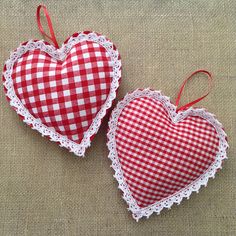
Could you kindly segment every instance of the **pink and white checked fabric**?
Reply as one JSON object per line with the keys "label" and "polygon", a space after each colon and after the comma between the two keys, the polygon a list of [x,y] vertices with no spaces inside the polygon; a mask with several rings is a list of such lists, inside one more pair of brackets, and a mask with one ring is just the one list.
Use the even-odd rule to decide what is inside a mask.
{"label": "pink and white checked fabric", "polygon": [[[75,34],[64,43],[64,50],[71,45],[70,49],[63,60],[58,60],[57,57],[60,57],[64,52],[58,55],[58,51],[55,51],[55,57],[40,49],[29,50],[24,53],[19,59],[15,61],[13,67],[6,71],[7,67],[5,65],[5,73],[7,77],[11,71],[11,76],[6,83],[9,85],[12,80],[13,85],[13,89],[9,87],[7,90],[10,94],[14,88],[15,94],[33,117],[52,130],[79,145],[84,137],[85,133],[96,118],[98,125],[104,113],[104,111],[97,119],[97,115],[103,106],[105,111],[111,106],[111,102],[115,97],[118,81],[120,77],[119,56],[114,45],[108,39],[93,32],[83,32]],[[95,135],[97,127],[93,127],[91,132],[90,139]],[[49,48],[48,50],[52,55],[54,49]],[[80,144],[84,147],[89,145],[88,141],[86,144]],[[41,41],[41,47],[52,47],[50,46],[44,46]],[[24,49],[18,48],[19,53]],[[109,50],[105,48],[107,43]],[[14,55],[10,56],[15,60]],[[89,40],[84,40],[85,36]],[[36,45],[38,41],[34,41]],[[79,42],[75,43],[76,39]]]}
{"label": "pink and white checked fabric", "polygon": [[[159,93],[159,99],[155,98],[155,91],[146,90],[142,95],[141,89],[130,95],[129,93],[113,112],[109,123],[108,144],[110,151],[109,157],[113,162],[112,166],[116,172],[115,176],[120,184],[119,186],[124,192],[124,197],[130,206],[130,210],[134,213],[147,210],[150,206],[157,205],[166,200],[168,206],[168,199],[186,189],[204,175],[215,161],[219,151],[220,139],[215,127],[206,119],[199,116],[188,115],[175,123],[169,113],[176,115],[174,105],[168,105],[168,103]],[[147,96],[147,91],[154,96]],[[132,210],[132,204],[137,206]],[[135,204],[129,199],[133,198]],[[137,215],[133,217],[140,218]],[[136,96],[139,92],[141,94]]]}

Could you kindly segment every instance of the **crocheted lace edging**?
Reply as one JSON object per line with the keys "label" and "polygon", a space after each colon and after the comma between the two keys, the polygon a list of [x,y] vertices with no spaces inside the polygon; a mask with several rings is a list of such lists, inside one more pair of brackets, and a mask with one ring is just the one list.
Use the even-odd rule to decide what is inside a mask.
{"label": "crocheted lace edging", "polygon": [[[217,170],[222,167],[222,161],[227,158],[226,149],[228,148],[228,144],[226,138],[226,134],[223,129],[221,123],[216,119],[214,115],[208,112],[204,109],[195,109],[191,108],[187,110],[182,112],[176,113],[176,107],[171,103],[169,98],[162,95],[160,91],[155,91],[148,89],[142,90],[138,89],[133,92],[125,96],[123,100],[118,103],[116,107],[113,111],[109,123],[108,140],[107,144],[109,151],[109,158],[112,162],[111,166],[115,172],[114,176],[118,183],[118,188],[122,190],[124,199],[127,203],[134,219],[137,221],[141,218],[145,216],[148,218],[154,212],[158,214],[165,208],[170,208],[175,203],[180,204],[183,198],[189,198],[193,192],[198,192],[202,185],[206,186],[209,179],[214,178]],[[126,106],[128,104],[133,100],[141,97],[148,97],[152,98],[161,102],[168,112],[173,122],[176,123],[182,120],[188,116],[197,116],[201,117],[209,122],[215,129],[218,135],[219,139],[219,150],[212,165],[197,179],[192,183],[179,191],[168,197],[149,206],[144,208],[140,208],[137,204],[136,200],[134,199],[128,186],[125,181],[121,167],[116,149],[116,142],[115,138],[118,119],[121,113]]]}
{"label": "crocheted lace edging", "polygon": [[[100,126],[102,118],[106,115],[107,110],[111,107],[112,103],[116,96],[116,91],[119,86],[119,81],[121,77],[121,62],[118,50],[114,47],[113,43],[106,39],[105,36],[99,35],[94,32],[91,32],[87,34],[81,32],[76,36],[70,37],[67,43],[63,44],[60,49],[56,49],[53,45],[49,45],[45,44],[43,40],[37,41],[30,40],[25,44],[18,47],[15,51],[11,53],[10,58],[6,61],[5,66],[5,70],[3,73],[4,79],[5,77],[4,85],[6,89],[6,96],[10,99],[10,104],[16,111],[19,115],[23,117],[23,121],[42,134],[42,136],[49,136],[50,140],[59,143],[61,147],[65,147],[78,156],[84,156],[85,151],[87,147],[89,147],[91,142],[90,137],[96,134]],[[28,51],[32,50],[39,49],[49,54],[53,58],[57,60],[64,60],[67,55],[70,51],[73,46],[78,43],[85,41],[91,41],[99,44],[105,48],[112,61],[113,65],[113,76],[111,84],[110,92],[105,103],[102,106],[100,110],[97,114],[92,123],[88,129],[84,134],[84,136],[80,144],[78,144],[64,136],[60,134],[51,128],[46,126],[47,125],[42,124],[41,120],[37,119],[31,115],[26,107],[22,103],[16,95],[13,84],[13,81],[11,76],[14,64],[20,57]]]}

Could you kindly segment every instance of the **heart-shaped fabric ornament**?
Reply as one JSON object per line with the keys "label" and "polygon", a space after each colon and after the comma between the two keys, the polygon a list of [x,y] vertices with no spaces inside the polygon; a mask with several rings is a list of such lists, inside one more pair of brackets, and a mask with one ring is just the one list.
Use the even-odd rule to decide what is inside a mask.
{"label": "heart-shaped fabric ornament", "polygon": [[79,156],[83,156],[86,148],[90,145],[91,140],[97,132],[103,118],[112,104],[112,102],[115,98],[121,76],[121,65],[120,56],[116,48],[110,40],[103,36],[94,32],[84,32],[76,33],[65,41],[61,48],[59,48],[54,35],[48,13],[45,7],[39,5],[38,12],[38,22],[41,32],[45,35],[40,22],[39,13],[41,6],[46,14],[52,37],[47,36],[54,42],[55,47],[43,41],[32,40],[22,44],[11,54],[4,67],[3,77],[6,95],[10,102],[10,104],[27,124],[52,140],[58,142],[61,146],[65,147]]}
{"label": "heart-shaped fabric ornament", "polygon": [[[148,89],[143,90],[139,89],[131,93],[126,95],[124,99],[118,103],[117,107],[113,111],[109,123],[108,139],[109,157],[112,162],[112,167],[115,171],[115,177],[119,183],[119,187],[123,192],[123,197],[129,206],[129,210],[133,213],[133,217],[137,220],[144,216],[149,217],[153,212],[160,213],[163,208],[169,208],[175,203],[180,203],[183,198],[189,198],[192,192],[199,190],[202,185],[206,186],[209,178],[214,177],[216,172],[222,166],[222,160],[226,158],[226,150],[228,146],[226,139],[226,135],[221,125],[212,114],[203,109],[189,107],[204,98],[206,95],[201,98],[178,109],[177,108],[183,88],[189,77],[184,83],[182,87],[175,106],[171,103],[169,98],[165,96],[159,91],[155,91]],[[199,71],[194,73],[202,72],[207,74],[211,77],[209,73],[205,71]]]}

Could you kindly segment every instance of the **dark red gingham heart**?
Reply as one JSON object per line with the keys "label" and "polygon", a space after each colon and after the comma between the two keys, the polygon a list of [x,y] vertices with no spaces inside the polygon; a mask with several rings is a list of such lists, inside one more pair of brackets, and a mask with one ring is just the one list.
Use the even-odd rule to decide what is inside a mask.
{"label": "dark red gingham heart", "polygon": [[197,109],[191,108],[182,112],[176,112],[176,107],[170,103],[169,98],[164,96],[158,91],[147,90],[138,90],[126,96],[117,106],[113,111],[109,122],[108,143],[108,147],[110,151],[109,157],[112,161],[112,166],[115,171],[115,177],[119,184],[119,188],[124,192],[123,196],[133,214],[133,217],[137,220],[144,216],[148,217],[154,212],[160,213],[163,208],[170,208],[173,203],[180,203],[184,197],[189,197],[193,191],[198,191],[202,185],[206,185],[209,178],[214,177],[216,170],[220,168],[223,160],[226,156],[226,149],[228,146],[226,139],[226,135],[222,128],[221,124],[216,120],[214,116],[203,109]]}
{"label": "dark red gingham heart", "polygon": [[4,81],[7,96],[19,115],[30,125],[44,135],[48,136],[54,141],[58,142],[63,146],[78,155],[83,155],[85,150],[90,144],[90,140],[98,130],[102,119],[111,105],[116,95],[116,91],[119,85],[121,64],[119,54],[115,46],[105,37],[93,32],[82,32],[75,34],[66,41],[62,47],[58,50],[42,41],[30,41],[23,44],[14,52],[11,55],[4,68]]}

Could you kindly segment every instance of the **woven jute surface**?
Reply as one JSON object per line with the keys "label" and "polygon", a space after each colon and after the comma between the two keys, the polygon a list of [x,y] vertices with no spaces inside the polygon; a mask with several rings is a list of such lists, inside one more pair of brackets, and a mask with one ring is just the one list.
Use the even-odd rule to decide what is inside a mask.
{"label": "woven jute surface", "polygon": [[[197,105],[205,107],[217,116],[227,132],[230,146],[228,153],[229,159],[225,161],[223,168],[216,176],[215,180],[210,180],[207,188],[202,188],[199,194],[194,193],[189,200],[184,200],[180,206],[173,206],[171,210],[164,210],[159,216],[154,215],[148,220],[141,220],[137,223],[133,220],[119,191],[111,169],[106,144],[107,116],[84,159],[78,158],[64,149],[46,139],[23,123],[9,105],[1,88],[0,95],[0,235],[140,235],[179,236],[192,235],[201,236],[236,235],[236,56],[236,1],[199,0],[175,1],[163,0],[127,1],[123,0],[91,1],[66,0],[54,1],[1,0],[0,5],[0,59],[2,67],[9,55],[20,43],[32,38],[41,39],[36,23],[35,15],[36,7],[42,2],[46,4],[50,13],[57,37],[60,43],[75,32],[85,30],[92,30],[108,36],[117,46],[122,57],[123,68],[122,79],[117,101],[127,93],[137,88],[149,87],[162,91],[174,101],[182,81],[195,70],[201,68],[211,71],[214,77],[214,86],[209,96]],[[207,84],[207,80],[199,78],[188,83],[182,99],[182,104],[192,100],[203,94]]]}

